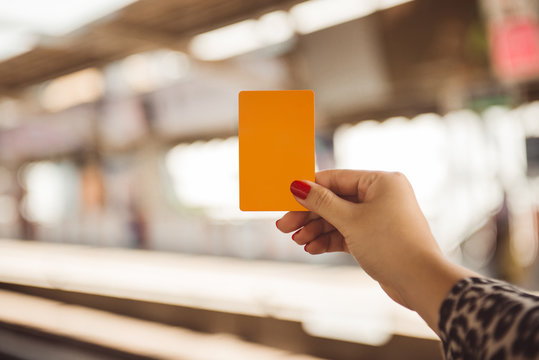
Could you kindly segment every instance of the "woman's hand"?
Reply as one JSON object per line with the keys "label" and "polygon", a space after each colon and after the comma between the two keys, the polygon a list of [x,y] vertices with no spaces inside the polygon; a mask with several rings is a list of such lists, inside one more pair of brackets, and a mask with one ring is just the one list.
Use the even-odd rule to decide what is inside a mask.
{"label": "woman's hand", "polygon": [[316,173],[316,183],[305,181],[295,181],[290,187],[297,201],[311,211],[286,213],[277,223],[278,229],[286,233],[295,231],[291,238],[311,254],[321,254],[325,252],[342,251],[349,252],[370,276],[376,280],[390,297],[399,303],[419,313],[433,329],[437,332],[438,311],[442,301],[452,285],[462,278],[475,275],[470,271],[453,265],[445,260],[420,209],[411,186],[404,175],[397,173],[344,170],[329,170]]}

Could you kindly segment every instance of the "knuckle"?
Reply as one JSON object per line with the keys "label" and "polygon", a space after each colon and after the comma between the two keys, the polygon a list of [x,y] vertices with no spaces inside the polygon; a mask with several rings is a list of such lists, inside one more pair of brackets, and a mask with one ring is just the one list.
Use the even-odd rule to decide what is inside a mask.
{"label": "knuckle", "polygon": [[321,191],[318,195],[314,200],[314,205],[315,205],[317,209],[324,208],[331,206],[332,202],[332,197],[329,191]]}
{"label": "knuckle", "polygon": [[411,184],[408,178],[401,172],[391,172],[388,177],[386,181],[387,181],[386,184],[396,191],[398,191],[402,194],[406,193],[413,192],[413,189]]}
{"label": "knuckle", "polygon": [[312,237],[314,232],[311,224],[308,224],[303,228],[301,232],[302,232],[303,237],[307,238],[311,238]]}
{"label": "knuckle", "polygon": [[399,171],[395,171],[390,173],[391,179],[396,182],[404,183],[408,183],[409,182],[407,178],[403,173]]}
{"label": "knuckle", "polygon": [[302,231],[307,238],[313,238],[319,235],[319,234],[321,230],[321,224],[319,220],[315,220],[305,226],[302,230]]}

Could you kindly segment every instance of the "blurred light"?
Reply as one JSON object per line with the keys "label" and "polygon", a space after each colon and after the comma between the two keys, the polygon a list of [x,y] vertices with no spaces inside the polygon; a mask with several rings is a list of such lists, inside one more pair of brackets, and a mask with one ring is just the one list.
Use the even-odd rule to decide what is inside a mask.
{"label": "blurred light", "polygon": [[539,137],[539,101],[534,101],[534,102],[521,106],[520,110],[522,126],[523,126],[526,136],[531,137]]}
{"label": "blurred light", "polygon": [[91,1],[77,0],[51,0],[47,1],[33,0],[18,0],[16,1],[0,1],[0,61],[5,60],[29,51],[36,45],[39,35],[61,36],[100,18],[131,3],[136,0],[95,0]]}
{"label": "blurred light", "polygon": [[256,50],[268,46],[284,42],[288,40],[293,36],[294,32],[289,20],[287,12],[282,11],[276,11],[264,15],[258,20],[246,20],[195,36],[189,46],[192,53],[201,60],[212,61],[221,60]]}
{"label": "blurred light", "polygon": [[[190,62],[187,55],[178,51],[166,50],[148,52],[132,55],[122,60],[120,66],[122,75],[120,81],[125,82],[130,89],[135,92],[148,92],[182,78],[188,75],[190,68]],[[113,87],[121,87],[121,85],[113,84]],[[120,92],[124,90],[120,89]]]}
{"label": "blurred light", "polygon": [[518,113],[524,114],[525,106],[512,111],[507,108],[498,106],[494,106],[484,111],[483,117],[486,128],[492,141],[492,147],[490,152],[492,155],[492,161],[496,164],[499,177],[507,190],[519,186],[519,182],[525,177],[526,169],[525,131],[523,125],[519,120]]}
{"label": "blurred light", "polygon": [[378,0],[379,4],[379,9],[385,9],[400,5],[409,2],[413,0]]}
{"label": "blurred light", "polygon": [[186,54],[178,51],[166,50],[160,50],[152,52],[151,72],[160,84],[166,84],[184,77],[188,75],[191,66],[189,58]]}
{"label": "blurred light", "polygon": [[46,1],[38,0],[18,0],[16,1],[0,1],[0,23],[9,24],[27,28],[30,32],[39,33],[56,36],[68,33],[82,26],[98,19],[135,1],[136,0],[94,0],[90,1],[82,0],[50,0]]}
{"label": "blurred light", "polygon": [[341,126],[336,130],[334,140],[336,167],[356,169],[394,171],[403,172],[411,182],[419,203],[429,222],[436,238],[444,250],[448,251],[481,226],[502,201],[502,193],[496,178],[496,165],[489,157],[489,149],[479,116],[470,111],[460,111],[447,114],[444,119],[434,114],[422,114],[411,120],[404,118],[393,118],[381,123],[370,121],[360,123],[354,126]]}
{"label": "blurred light", "polygon": [[41,95],[41,101],[42,105],[46,110],[53,111],[57,111],[65,109],[75,105],[94,101],[100,98],[103,94],[104,80],[101,72],[93,67],[63,76],[51,81],[45,88]]}
{"label": "blurred light", "polygon": [[373,13],[377,9],[376,2],[372,1],[342,0],[310,0],[294,6],[290,11],[299,32],[304,34],[330,27]]}
{"label": "blurred light", "polygon": [[[36,37],[33,35],[23,31],[15,29],[5,29],[0,26],[0,61],[6,60],[24,53],[32,49],[36,42]],[[2,17],[0,14],[0,21]]]}
{"label": "blurred light", "polygon": [[23,171],[27,192],[23,205],[23,215],[32,221],[44,223],[55,223],[59,221],[64,214],[65,197],[67,196],[66,191],[67,186],[66,179],[59,166],[51,162],[39,162],[30,164]]}
{"label": "blurred light", "polygon": [[299,4],[291,8],[290,12],[295,22],[296,28],[300,33],[305,34],[313,32],[343,23],[371,14],[378,10],[387,8],[411,1],[412,0],[364,0],[360,1],[356,0],[310,0]]}
{"label": "blurred light", "polygon": [[125,58],[122,62],[122,70],[124,77],[130,88],[137,92],[147,92],[156,88],[155,78],[151,75],[151,63],[149,57],[145,54],[136,54]]}
{"label": "blurred light", "polygon": [[[432,114],[425,114],[412,121],[405,118],[392,118],[381,124],[374,122],[361,123],[345,132],[337,131],[335,137],[335,151],[338,167],[375,170],[400,171],[406,174],[414,187],[417,196],[424,210],[428,211],[434,196],[443,182],[446,175],[444,167],[443,154],[445,141],[442,125],[439,116]],[[356,154],[368,154],[368,156],[359,156]]]}
{"label": "blurred light", "polygon": [[258,21],[257,28],[260,37],[263,43],[267,45],[288,41],[294,34],[294,30],[291,25],[288,13],[284,11],[274,11],[261,16]]}
{"label": "blurred light", "polygon": [[193,38],[189,46],[192,54],[202,60],[211,61],[222,60],[269,46],[285,42],[293,37],[295,30],[304,34],[312,32],[365,16],[378,10],[387,8],[411,1],[412,0],[371,0],[367,1],[347,0],[310,0],[294,6],[289,13],[282,11],[275,11],[264,15],[257,20],[252,19],[246,20],[198,35]]}
{"label": "blurred light", "polygon": [[186,206],[202,208],[233,207],[237,203],[239,194],[237,179],[239,173],[237,160],[238,156],[238,141],[235,137],[224,140],[213,140],[205,143],[197,142],[189,145],[183,144],[177,146],[170,151],[166,159],[167,167],[172,176],[174,188],[181,203]]}
{"label": "blurred light", "polygon": [[244,53],[249,52],[261,47],[262,43],[256,33],[256,20],[246,20],[241,22],[223,27],[219,29],[195,36],[189,45],[192,53],[200,59],[209,61],[220,60]]}
{"label": "blurred light", "polygon": [[208,216],[222,220],[257,218],[275,218],[277,212],[243,212],[239,210],[239,188],[238,141],[237,137],[232,137],[225,140],[217,139],[206,142],[198,141],[192,144],[180,144],[170,150],[166,157],[166,167],[171,177],[174,190],[181,205],[194,209],[203,209]]}

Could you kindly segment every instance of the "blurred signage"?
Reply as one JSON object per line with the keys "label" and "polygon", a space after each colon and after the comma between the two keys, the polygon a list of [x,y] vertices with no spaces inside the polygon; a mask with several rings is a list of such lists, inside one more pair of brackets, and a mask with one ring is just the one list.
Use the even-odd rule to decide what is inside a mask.
{"label": "blurred signage", "polygon": [[92,107],[88,105],[82,105],[58,113],[42,115],[22,120],[23,125],[18,127],[0,132],[0,159],[7,161],[21,161],[29,159],[44,158],[51,156],[76,150],[88,144],[92,138],[92,121],[95,115]]}
{"label": "blurred signage", "polygon": [[152,125],[158,134],[166,137],[183,138],[189,138],[203,135],[210,136],[218,134],[233,135],[237,129],[238,93],[242,90],[270,90],[286,88],[288,76],[285,64],[273,59],[267,60],[257,59],[253,61],[245,61],[235,65],[229,65],[214,69],[200,69],[193,76],[170,87],[159,90],[149,95],[152,112]]}
{"label": "blurred signage", "polygon": [[184,82],[156,92],[150,96],[155,117],[153,124],[158,133],[164,136],[179,137],[190,137],[205,134],[219,133],[225,131],[232,133],[234,128],[237,110],[236,99],[238,91],[232,85],[209,79],[200,79]]}
{"label": "blurred signage", "polygon": [[509,80],[523,80],[535,77],[539,75],[539,22],[535,19],[530,17],[528,18],[521,18],[507,19],[503,22],[491,25],[491,54],[494,68],[496,72],[501,78]]}
{"label": "blurred signage", "polygon": [[493,69],[497,76],[506,81],[512,82],[528,80],[539,76],[539,23],[535,2],[528,0],[511,1],[503,0],[485,0],[483,3],[487,17],[490,42],[490,51]]}

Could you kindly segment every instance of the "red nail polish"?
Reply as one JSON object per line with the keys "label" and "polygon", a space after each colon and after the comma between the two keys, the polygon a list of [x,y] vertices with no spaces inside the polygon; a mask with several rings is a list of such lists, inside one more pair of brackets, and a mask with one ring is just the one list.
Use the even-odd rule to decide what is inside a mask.
{"label": "red nail polish", "polygon": [[278,227],[278,223],[279,221],[278,219],[275,223],[275,226]]}
{"label": "red nail polish", "polygon": [[296,180],[291,183],[290,187],[290,191],[297,197],[303,200],[305,200],[310,192],[311,186],[306,183],[305,182]]}
{"label": "red nail polish", "polygon": [[292,240],[295,240],[295,237],[301,230],[302,229],[298,230],[292,235]]}

